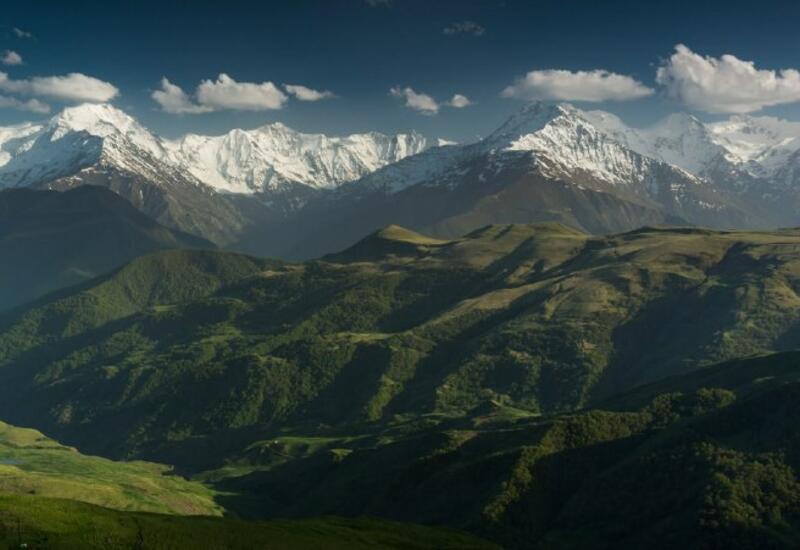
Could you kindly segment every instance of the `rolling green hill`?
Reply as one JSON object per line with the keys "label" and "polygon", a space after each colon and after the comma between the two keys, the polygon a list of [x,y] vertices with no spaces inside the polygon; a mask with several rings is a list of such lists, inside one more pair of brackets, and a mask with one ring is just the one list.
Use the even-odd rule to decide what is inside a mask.
{"label": "rolling green hill", "polygon": [[[227,503],[269,515],[364,514],[457,527],[475,532],[511,548],[796,548],[800,542],[800,441],[795,430],[800,413],[800,353],[788,353],[708,367],[707,372],[674,377],[664,384],[639,388],[611,407],[540,418],[498,406],[486,407],[467,418],[400,424],[372,434],[328,434],[327,439],[286,437],[252,446],[237,464],[207,475],[228,491],[249,490],[250,500],[232,500]],[[729,370],[736,371],[732,380],[726,380]]]}
{"label": "rolling green hill", "polygon": [[[488,226],[456,240],[434,240],[399,227],[384,228],[347,250],[309,263],[286,263],[215,251],[167,251],[145,256],[104,277],[64,291],[0,317],[0,417],[17,425],[34,426],[83,451],[112,458],[145,459],[173,465],[214,490],[218,505],[245,517],[371,516],[468,530],[511,548],[635,547],[790,548],[800,545],[800,440],[794,435],[800,396],[800,341],[800,231],[722,232],[683,228],[650,228],[604,237],[590,236],[558,224]],[[33,532],[50,529],[55,519],[45,519]]]}
{"label": "rolling green hill", "polygon": [[436,241],[394,227],[376,234],[339,255],[303,264],[269,262],[232,254],[205,251],[165,252],[143,258],[105,278],[0,318],[0,417],[17,424],[33,425],[79,448],[107,456],[147,458],[197,470],[214,467],[256,440],[265,440],[287,429],[374,425],[427,415],[462,416],[493,402],[531,415],[574,411],[633,387],[731,358],[798,347],[800,308],[800,232],[790,230],[770,233],[717,232],[695,229],[647,229],[606,237],[592,237],[557,224],[490,226],[455,241]]}
{"label": "rolling green hill", "polygon": [[476,548],[496,548],[491,544],[456,531],[370,519],[319,518],[296,521],[255,522],[220,518],[226,511],[215,501],[227,495],[212,490],[203,484],[174,475],[168,466],[144,462],[117,462],[102,458],[83,455],[73,448],[64,446],[35,430],[16,427],[0,422],[0,546],[17,548],[24,544],[29,548],[210,548]]}
{"label": "rolling green hill", "polygon": [[115,193],[99,187],[83,186],[62,193],[51,191],[35,191],[28,189],[12,189],[0,192],[0,257],[4,258],[0,266],[0,310],[11,308],[41,296],[49,292],[103,275],[140,256],[163,249],[182,248],[213,248],[212,244],[202,239],[164,227],[144,215]]}

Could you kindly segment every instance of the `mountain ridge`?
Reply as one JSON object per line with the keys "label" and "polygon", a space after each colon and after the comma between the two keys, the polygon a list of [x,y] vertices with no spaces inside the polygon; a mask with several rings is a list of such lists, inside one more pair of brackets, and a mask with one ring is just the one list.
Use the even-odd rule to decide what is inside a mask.
{"label": "mountain ridge", "polygon": [[[42,126],[23,125],[0,129],[0,184],[35,186],[63,190],[87,183],[107,186],[162,223],[209,238],[217,243],[261,254],[301,257],[336,252],[377,228],[394,222],[444,238],[491,223],[559,220],[595,233],[614,232],[654,223],[686,223],[722,228],[764,228],[798,224],[795,206],[800,204],[800,186],[794,181],[800,169],[800,126],[761,117],[733,117],[725,123],[706,124],[687,114],[675,114],[646,129],[631,128],[614,115],[598,111],[582,111],[570,105],[538,102],[524,106],[485,138],[474,143],[435,145],[416,133],[385,136],[373,132],[338,138],[296,132],[279,123],[215,136],[188,135],[175,141],[157,137],[124,113],[109,105],[85,105],[67,109]],[[348,240],[332,237],[341,227]]]}
{"label": "mountain ridge", "polygon": [[64,192],[40,191],[23,188],[0,191],[0,250],[3,260],[0,270],[0,310],[16,306],[52,291],[103,275],[142,255],[169,248],[210,249],[215,246],[204,239],[162,226],[136,209],[120,196],[102,187],[83,186]]}
{"label": "mountain ridge", "polygon": [[218,191],[248,194],[262,192],[280,184],[297,183],[317,188],[334,187],[344,182],[353,180],[384,165],[421,151],[430,146],[426,138],[415,132],[390,136],[374,132],[338,137],[297,132],[280,123],[269,124],[250,130],[235,129],[218,136],[188,134],[176,140],[167,140],[156,136],[123,111],[109,104],[85,104],[66,108],[45,123],[2,128],[0,134],[5,161],[0,167],[0,186],[19,186],[40,184],[51,177],[50,173],[37,174],[31,169],[44,167],[44,159],[33,155],[37,144],[56,143],[74,135],[78,145],[91,145],[84,156],[60,160],[69,150],[51,151],[50,165],[60,162],[66,166],[51,168],[52,174],[66,175],[75,167],[84,168],[101,160],[144,176],[153,176],[149,162],[190,172],[196,185],[206,185]]}
{"label": "mountain ridge", "polygon": [[[68,442],[116,457],[135,456],[192,467],[213,462],[248,439],[265,438],[286,426],[339,425],[355,422],[381,423],[409,415],[460,415],[494,401],[537,415],[568,412],[637,385],[745,354],[785,350],[796,342],[799,233],[795,230],[768,232],[725,232],[680,228],[647,229],[607,236],[594,236],[556,225],[492,225],[445,243],[432,242],[393,227],[387,230],[392,238],[369,237],[347,255],[302,263],[268,262],[226,252],[163,252],[139,259],[104,279],[3,316],[0,326],[0,383],[17,391],[0,395],[0,412],[13,422],[38,426]],[[213,440],[219,447],[199,453],[188,449],[202,448]],[[100,441],[92,435],[98,431],[119,436]],[[188,281],[198,291],[186,294]],[[199,398],[203,410],[191,406]]]}
{"label": "mountain ridge", "polygon": [[[465,529],[510,548],[585,545],[587,540],[613,546],[706,547],[746,540],[757,546],[793,547],[798,539],[798,441],[794,436],[800,392],[800,336],[800,231],[726,232],[694,227],[643,227],[613,235],[592,235],[558,223],[486,225],[452,240],[434,239],[398,226],[383,227],[339,255],[301,263],[259,259],[216,250],[167,250],[139,258],[110,274],[0,315],[0,415],[15,424],[34,426],[81,450],[116,459],[145,459],[171,464],[214,489],[218,504],[245,517],[373,516]],[[22,508],[20,497],[7,497],[1,504]]]}
{"label": "mountain ridge", "polygon": [[190,171],[200,180],[210,184],[220,191],[247,194],[266,193],[282,185],[301,184],[314,188],[330,189],[358,178],[385,165],[422,151],[430,145],[426,139],[415,132],[390,136],[374,132],[338,137],[330,137],[323,134],[304,134],[293,130],[280,123],[274,123],[248,131],[236,129],[220,136],[206,136],[190,134],[176,140],[166,142],[172,160]]}

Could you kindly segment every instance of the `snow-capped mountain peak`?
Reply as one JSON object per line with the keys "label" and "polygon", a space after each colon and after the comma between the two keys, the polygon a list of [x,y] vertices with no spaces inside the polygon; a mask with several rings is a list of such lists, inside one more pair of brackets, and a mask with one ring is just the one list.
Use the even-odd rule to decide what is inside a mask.
{"label": "snow-capped mountain peak", "polygon": [[674,113],[652,126],[641,132],[645,146],[641,153],[680,167],[694,174],[702,174],[714,162],[726,153],[717,143],[705,125],[694,116],[684,113]]}
{"label": "snow-capped mountain peak", "polygon": [[250,130],[235,129],[219,136],[189,134],[177,140],[165,140],[153,134],[125,112],[109,104],[83,104],[64,109],[45,123],[0,129],[0,186],[31,185],[72,174],[87,167],[99,164],[157,180],[162,173],[196,184],[203,183],[219,191],[252,194],[299,185],[317,189],[331,188],[356,179],[381,167],[426,149],[430,145],[426,138],[414,132],[389,136],[375,132],[339,137],[297,132],[279,121]]}
{"label": "snow-capped mountain peak", "polygon": [[747,165],[751,173],[768,177],[781,169],[800,148],[800,123],[787,121],[767,116],[735,115],[724,121],[709,124],[708,128],[718,143],[727,150],[735,161]]}
{"label": "snow-capped mountain peak", "polygon": [[134,118],[117,108],[107,104],[84,104],[66,108],[42,124],[23,128],[15,132],[0,131],[0,149],[3,153],[0,158],[0,187],[36,185],[73,175],[89,167],[98,166],[119,170],[156,180],[174,176],[174,170],[162,162],[166,154],[162,141],[137,122]]}
{"label": "snow-capped mountain peak", "polygon": [[677,112],[668,115],[654,125],[650,127],[649,131],[658,135],[665,136],[678,136],[690,132],[707,132],[705,125],[695,116],[689,113]]}
{"label": "snow-capped mountain peak", "polygon": [[84,104],[66,108],[51,119],[44,130],[44,134],[53,142],[78,134],[84,134],[100,139],[100,158],[111,165],[134,172],[144,171],[150,177],[161,168],[153,163],[163,158],[166,153],[161,140],[123,111],[109,104]]}
{"label": "snow-capped mountain peak", "polygon": [[618,116],[602,111],[583,111],[564,103],[534,102],[521,108],[484,139],[467,145],[436,143],[414,132],[391,135],[369,132],[339,137],[299,132],[278,121],[249,130],[235,129],[218,136],[191,134],[169,141],[154,135],[126,113],[108,104],[87,104],[66,108],[45,123],[0,128],[0,186],[45,184],[65,178],[76,183],[87,174],[120,172],[163,186],[195,187],[210,195],[215,191],[253,195],[266,204],[280,203],[291,212],[322,191],[348,184],[348,188],[382,189],[392,193],[420,183],[432,182],[452,187],[465,178],[480,182],[491,181],[502,171],[537,172],[545,176],[627,194],[654,196],[658,182],[670,180],[684,185],[729,182],[738,190],[759,180],[780,181],[785,187],[800,179],[800,125],[768,117],[734,116],[726,121],[708,124],[691,115],[676,113],[647,128],[629,127]]}
{"label": "snow-capped mountain peak", "polygon": [[47,126],[55,132],[54,139],[59,139],[63,134],[73,131],[83,131],[99,137],[104,137],[117,132],[125,134],[131,131],[145,131],[131,116],[109,104],[95,104],[87,103],[64,109],[50,119]]}
{"label": "snow-capped mountain peak", "polygon": [[[347,190],[356,190],[360,186],[394,193],[418,184],[457,186],[460,178],[470,173],[480,181],[488,181],[504,170],[539,172],[550,177],[586,181],[592,180],[596,185],[606,188],[613,187],[635,194],[646,194],[652,190],[644,188],[651,183],[653,166],[661,160],[649,158],[627,145],[623,135],[626,128],[621,120],[607,113],[594,112],[588,116],[572,105],[535,102],[525,106],[508,118],[499,128],[484,139],[472,144],[433,148],[421,154],[389,166],[359,181]],[[667,167],[667,171],[680,172],[680,181],[696,181],[690,174],[673,167]],[[483,167],[476,174],[475,165]],[[619,131],[620,136],[615,136],[614,128]],[[598,127],[592,121],[599,120]]]}
{"label": "snow-capped mountain peak", "polygon": [[611,114],[598,111],[586,113],[568,104],[554,104],[542,102],[535,102],[524,107],[512,116],[495,132],[490,135],[480,146],[485,150],[530,154],[537,168],[553,176],[586,174],[609,185],[635,186],[645,181],[647,169],[639,155],[645,155],[640,151],[642,138],[625,126],[620,119]]}
{"label": "snow-capped mountain peak", "polygon": [[579,111],[572,106],[564,103],[558,104],[536,101],[525,106],[512,115],[496,130],[489,135],[485,141],[493,146],[506,146],[524,136],[537,133],[555,120],[564,117],[574,117],[579,116]]}
{"label": "snow-capped mountain peak", "polygon": [[634,128],[627,125],[615,115],[601,111],[589,111],[581,113],[601,131],[610,136],[624,146],[640,154],[678,167],[695,175],[703,175],[707,169],[725,155],[726,151],[717,142],[708,128],[695,116],[685,113],[674,113],[646,128]]}
{"label": "snow-capped mountain peak", "polygon": [[322,134],[307,134],[295,131],[281,123],[273,123],[249,131],[237,129],[220,136],[188,135],[179,140],[166,143],[170,160],[216,188],[227,192],[251,194],[270,191],[289,185],[299,184],[318,189],[332,188],[357,179],[384,166],[420,152],[429,146],[427,139],[415,132],[388,136],[375,132],[333,138]]}

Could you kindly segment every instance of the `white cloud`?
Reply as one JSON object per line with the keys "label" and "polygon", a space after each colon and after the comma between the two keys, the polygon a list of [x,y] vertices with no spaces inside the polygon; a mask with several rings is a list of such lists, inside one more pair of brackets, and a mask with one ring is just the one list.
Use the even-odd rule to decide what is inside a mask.
{"label": "white cloud", "polygon": [[[253,83],[236,81],[226,74],[222,73],[214,80],[203,80],[197,87],[193,97],[178,86],[169,81],[166,77],[162,78],[160,89],[153,92],[151,96],[161,107],[163,111],[175,114],[193,114],[224,110],[259,111],[281,109],[290,98],[271,82]],[[286,85],[287,91],[304,101],[313,101],[333,96],[329,91],[321,92],[297,85]]]}
{"label": "white cloud", "polygon": [[15,35],[19,38],[33,38],[33,34],[31,32],[25,31],[19,28],[15,27],[12,30]]}
{"label": "white cloud", "polygon": [[23,59],[16,51],[6,50],[2,55],[0,61],[3,65],[7,65],[11,66],[20,65],[23,63]]}
{"label": "white cloud", "polygon": [[161,107],[164,112],[175,114],[193,114],[207,112],[214,110],[210,107],[196,104],[192,100],[179,86],[173,84],[164,76],[161,82],[161,89],[153,92],[151,96]]}
{"label": "white cloud", "polygon": [[80,73],[72,73],[62,76],[34,77],[29,79],[19,80],[11,80],[6,73],[0,72],[0,90],[10,93],[40,97],[47,97],[58,100],[70,102],[104,102],[109,101],[118,95],[119,91],[116,87],[109,83]]}
{"label": "white cloud", "polygon": [[11,97],[0,95],[0,108],[10,108],[23,111],[27,111],[44,114],[50,112],[50,106],[36,99],[31,99],[24,101]]}
{"label": "white cloud", "polygon": [[455,94],[452,98],[448,103],[448,106],[455,108],[464,108],[473,105],[473,102],[471,101],[465,96],[461,94]]}
{"label": "white cloud", "polygon": [[29,89],[30,85],[28,81],[19,81],[11,80],[6,72],[0,72],[0,90],[11,93],[22,93]]}
{"label": "white cloud", "polygon": [[298,100],[303,101],[315,102],[320,100],[334,97],[333,93],[329,91],[319,91],[300,85],[294,85],[284,84],[285,90],[290,94],[296,97]]}
{"label": "white cloud", "polygon": [[719,58],[699,55],[680,43],[675,48],[675,53],[657,70],[656,81],[663,86],[668,95],[683,102],[690,108],[711,113],[743,113],[756,111],[768,106],[800,101],[800,72],[794,69],[785,69],[780,71],[756,69],[754,62],[741,60],[732,55],[724,55]]}
{"label": "white cloud", "polygon": [[216,81],[208,80],[203,80],[198,87],[196,93],[198,104],[215,109],[226,109],[256,111],[278,109],[282,108],[288,99],[286,95],[282,92],[271,82],[256,83],[238,82],[224,73],[219,75]]}
{"label": "white cloud", "polygon": [[86,102],[105,102],[109,101],[118,95],[119,91],[116,87],[109,83],[80,73],[71,73],[64,76],[36,77],[29,80],[32,95],[49,97],[65,101]]}
{"label": "white cloud", "polygon": [[405,106],[426,115],[433,115],[437,114],[440,108],[439,104],[430,96],[423,93],[419,93],[408,87],[402,88],[398,87],[394,87],[390,90],[390,94],[395,97],[405,98]]}
{"label": "white cloud", "polygon": [[651,95],[655,92],[650,88],[630,77],[603,70],[583,71],[555,70],[536,70],[530,72],[503,90],[502,96],[521,99],[551,99],[595,102],[612,100],[619,101],[637,99]]}
{"label": "white cloud", "polygon": [[443,34],[450,36],[460,35],[464,34],[478,37],[485,34],[485,28],[477,23],[470,21],[459,21],[461,22],[456,22],[443,29]]}
{"label": "white cloud", "polygon": [[390,89],[390,95],[396,97],[405,99],[405,106],[417,111],[422,114],[431,116],[437,114],[442,107],[464,108],[473,105],[472,101],[462,94],[455,94],[450,101],[440,103],[428,94],[421,93],[417,92],[410,87],[401,87],[397,86]]}

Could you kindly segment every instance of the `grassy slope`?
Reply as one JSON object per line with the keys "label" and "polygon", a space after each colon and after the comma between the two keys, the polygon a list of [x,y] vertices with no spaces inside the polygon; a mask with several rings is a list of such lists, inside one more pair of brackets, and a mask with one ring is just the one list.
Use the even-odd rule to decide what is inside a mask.
{"label": "grassy slope", "polygon": [[228,494],[223,503],[242,512],[279,515],[369,514],[475,530],[512,547],[567,547],[591,543],[598,547],[796,547],[798,543],[800,446],[794,433],[800,400],[796,353],[710,365],[720,360],[799,347],[800,236],[794,230],[771,233],[721,233],[692,229],[650,229],[595,239],[558,225],[489,227],[452,242],[433,241],[393,228],[338,256],[305,264],[270,263],[222,253],[170,253],[144,258],[94,286],[48,300],[6,318],[0,336],[0,414],[46,428],[69,441],[117,456],[157,456],[189,468],[222,467],[203,476]]}
{"label": "grassy slope", "polygon": [[205,486],[170,474],[170,467],[146,462],[116,462],[98,457],[87,456],[44,436],[36,430],[19,428],[0,422],[0,493],[27,494],[77,500],[117,509],[179,514],[220,515],[223,509],[214,501],[214,493]]}
{"label": "grassy slope", "polygon": [[294,521],[249,522],[217,518],[194,518],[135,513],[123,513],[81,503],[34,497],[0,496],[0,542],[18,547],[21,542],[29,547],[101,549],[106,550],[137,548],[173,550],[202,548],[207,550],[265,548],[276,549],[354,549],[365,548],[444,549],[488,549],[497,547],[469,535],[447,530],[369,519],[352,520],[329,518]]}
{"label": "grassy slope", "polygon": [[800,235],[793,230],[770,233],[723,233],[692,229],[647,229],[610,237],[592,237],[556,224],[537,226],[490,226],[455,241],[434,241],[394,227],[380,232],[338,256],[304,264],[270,263],[222,253],[164,253],[141,259],[94,286],[44,302],[0,321],[0,415],[18,424],[35,425],[69,443],[114,456],[141,456],[205,469],[246,448],[252,441],[280,436],[283,429],[314,431],[320,436],[338,426],[384,426],[401,419],[423,415],[458,416],[491,404],[533,415],[574,410],[635,386],[733,357],[795,348],[799,342]]}

